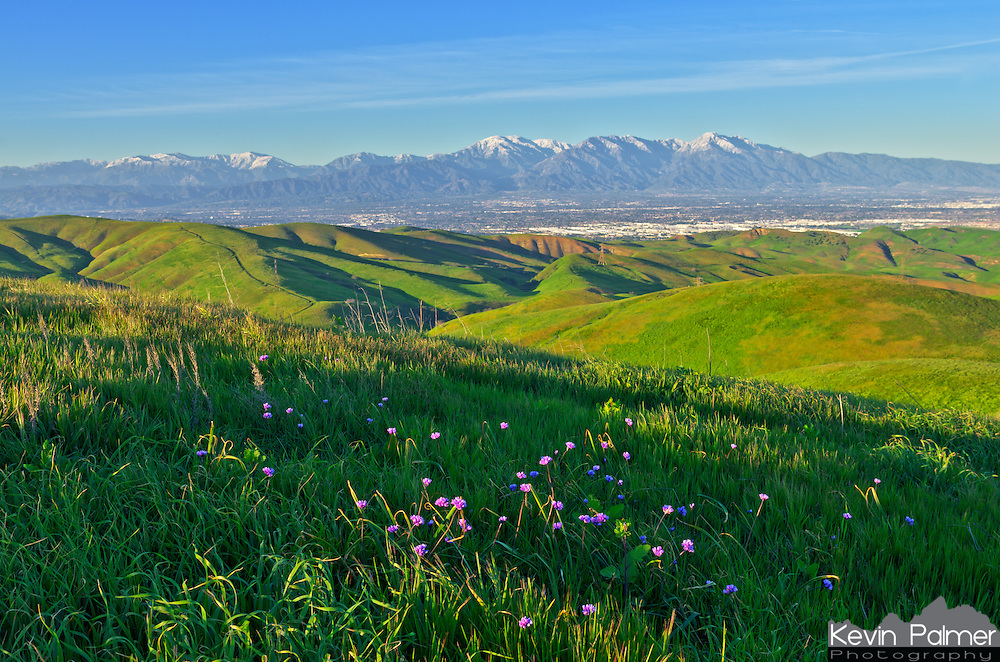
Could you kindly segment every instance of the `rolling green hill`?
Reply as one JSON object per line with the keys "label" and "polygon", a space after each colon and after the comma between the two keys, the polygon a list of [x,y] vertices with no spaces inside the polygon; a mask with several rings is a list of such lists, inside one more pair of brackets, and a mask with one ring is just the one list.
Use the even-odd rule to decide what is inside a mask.
{"label": "rolling green hill", "polygon": [[[476,314],[448,323],[434,332],[504,340],[568,354],[654,366],[682,366],[741,377],[766,377],[776,372],[784,382],[797,383],[800,376],[812,387],[854,391],[855,362],[867,364],[863,393],[873,397],[914,402],[906,393],[907,385],[915,389],[928,375],[902,359],[938,359],[933,374],[941,374],[944,361],[960,361],[952,378],[936,384],[934,397],[925,392],[924,403],[1000,411],[1000,399],[992,394],[992,381],[984,382],[982,370],[964,370],[970,361],[1000,366],[1000,301],[886,278],[826,275],[800,275],[735,281],[648,294],[617,301],[608,301],[550,309],[534,309],[534,300],[503,309]],[[824,380],[829,372],[815,367],[838,363],[838,379]]]}
{"label": "rolling green hill", "polygon": [[[169,292],[206,303],[225,302],[276,319],[326,326],[339,323],[358,329],[423,328],[453,320],[435,332],[500,339],[580,356],[597,356],[636,364],[709,369],[708,345],[712,345],[712,372],[779,379],[907,402],[935,403],[995,412],[1000,406],[973,378],[984,370],[954,365],[957,377],[945,379],[942,364],[903,364],[912,360],[996,362],[997,319],[993,299],[1000,299],[1000,232],[959,228],[932,228],[903,232],[881,227],[856,235],[762,229],[682,235],[659,241],[599,241],[526,234],[483,236],[407,227],[380,232],[318,224],[297,223],[244,229],[192,223],[140,223],[64,216],[0,221],[0,276],[103,284],[154,293]],[[919,381],[924,395],[914,394]]]}

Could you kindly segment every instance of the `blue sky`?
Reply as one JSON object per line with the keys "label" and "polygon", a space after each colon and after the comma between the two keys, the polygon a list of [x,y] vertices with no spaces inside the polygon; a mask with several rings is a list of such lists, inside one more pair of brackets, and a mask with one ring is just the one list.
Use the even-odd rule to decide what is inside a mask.
{"label": "blue sky", "polygon": [[1000,2],[990,1],[856,0],[701,1],[611,2],[294,2],[48,2],[6,3],[0,32],[0,166],[84,158],[110,159],[139,154],[181,152],[193,155],[258,151],[299,164],[320,164],[359,150],[382,154],[451,152],[495,133],[576,142],[591,136],[612,134],[689,140],[711,130],[813,155],[827,151],[870,152],[1000,163]]}

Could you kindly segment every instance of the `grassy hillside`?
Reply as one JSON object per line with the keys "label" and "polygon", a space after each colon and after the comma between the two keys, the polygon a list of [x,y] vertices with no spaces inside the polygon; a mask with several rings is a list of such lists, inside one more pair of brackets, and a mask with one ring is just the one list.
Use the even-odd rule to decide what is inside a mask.
{"label": "grassy hillside", "polygon": [[10,660],[465,660],[470,658],[528,660],[824,660],[828,618],[872,628],[890,611],[907,621],[938,596],[989,614],[1000,613],[1000,503],[996,422],[952,413],[929,414],[729,378],[560,358],[497,344],[407,336],[368,337],[266,321],[228,307],[169,301],[134,292],[0,279],[0,498],[2,505],[0,653]]}
{"label": "grassy hillside", "polygon": [[[441,327],[437,332],[510,341],[574,355],[628,362],[635,365],[682,366],[729,375],[759,377],[781,372],[788,383],[809,374],[805,383],[816,388],[855,390],[855,385],[866,395],[912,403],[905,390],[924,380],[926,373],[913,372],[898,360],[923,359],[1000,362],[1000,301],[885,278],[821,275],[802,275],[735,281],[556,309],[533,309],[532,302],[466,317]],[[980,373],[955,364],[955,373],[947,379],[921,383],[926,402],[955,407],[985,408],[990,413],[1000,410],[1000,402],[990,393],[992,381],[980,381]],[[856,385],[848,377],[856,373],[844,368],[837,380],[823,381],[832,372],[808,367],[866,362],[871,375]],[[943,364],[939,360],[934,374],[941,373]]]}

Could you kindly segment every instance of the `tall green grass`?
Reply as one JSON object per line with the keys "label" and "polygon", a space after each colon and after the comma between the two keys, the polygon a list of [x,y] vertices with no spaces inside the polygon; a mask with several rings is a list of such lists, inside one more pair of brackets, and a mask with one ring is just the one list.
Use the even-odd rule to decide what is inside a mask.
{"label": "tall green grass", "polygon": [[0,280],[0,564],[6,606],[0,613],[0,653],[14,660],[467,660],[822,659],[828,618],[873,627],[890,611],[907,620],[938,596],[998,614],[997,423],[961,413],[932,413],[693,372],[575,361],[496,343],[344,334],[266,321],[231,308],[74,286]]}

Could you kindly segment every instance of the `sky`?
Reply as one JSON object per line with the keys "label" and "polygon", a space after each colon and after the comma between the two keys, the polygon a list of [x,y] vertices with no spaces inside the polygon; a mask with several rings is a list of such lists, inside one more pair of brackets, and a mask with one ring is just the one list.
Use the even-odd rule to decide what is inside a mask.
{"label": "sky", "polygon": [[361,150],[385,155],[453,152],[491,135],[516,135],[575,143],[599,134],[692,140],[709,130],[811,155],[834,151],[1000,163],[1000,4],[994,0],[840,0],[630,1],[378,2],[300,0],[294,3],[244,1],[4,2],[0,42],[0,166],[178,152],[196,156],[251,151],[270,154],[300,165],[319,165]]}

